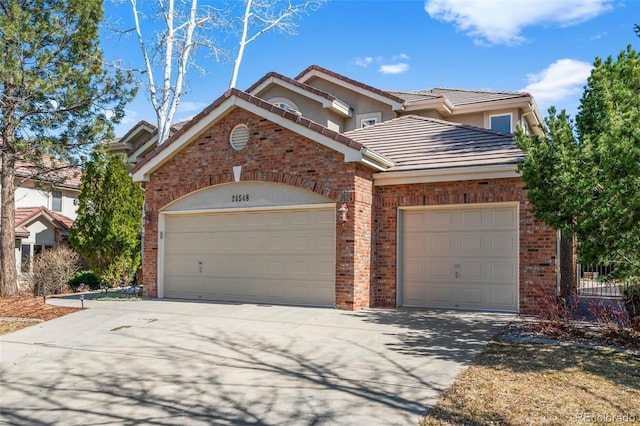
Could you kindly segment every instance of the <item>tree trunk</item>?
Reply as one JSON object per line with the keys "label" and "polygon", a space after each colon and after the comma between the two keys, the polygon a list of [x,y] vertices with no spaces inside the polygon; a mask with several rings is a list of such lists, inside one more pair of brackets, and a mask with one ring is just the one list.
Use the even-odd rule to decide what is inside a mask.
{"label": "tree trunk", "polygon": [[15,158],[12,153],[2,150],[2,166],[0,172],[0,184],[2,188],[0,215],[0,295],[4,297],[16,295],[19,290],[17,280],[15,252]]}

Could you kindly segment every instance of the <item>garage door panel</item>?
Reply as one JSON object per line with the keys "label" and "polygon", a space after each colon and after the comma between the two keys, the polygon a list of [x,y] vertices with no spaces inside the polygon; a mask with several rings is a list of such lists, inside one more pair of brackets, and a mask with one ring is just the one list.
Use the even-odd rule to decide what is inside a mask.
{"label": "garage door panel", "polygon": [[491,265],[491,274],[490,279],[495,282],[506,282],[510,283],[514,282],[517,278],[517,272],[514,262],[507,263],[493,262]]}
{"label": "garage door panel", "polygon": [[462,280],[481,281],[485,279],[484,274],[484,263],[471,261],[467,261],[458,267],[459,275],[455,278]]}
{"label": "garage door panel", "polygon": [[401,257],[400,280],[402,305],[517,311],[518,261],[517,207],[465,207],[443,209],[407,210],[402,212],[400,249]]}
{"label": "garage door panel", "polygon": [[166,297],[255,302],[304,304],[312,305],[333,306],[335,282],[335,212],[333,208],[270,210],[165,216],[164,265],[164,293]]}
{"label": "garage door panel", "polygon": [[434,261],[427,264],[425,269],[427,272],[427,276],[433,279],[437,280],[448,279],[452,279],[454,275],[453,270],[453,266],[451,262],[444,261],[440,262]]}
{"label": "garage door panel", "polygon": [[460,235],[460,253],[463,254],[479,255],[479,254],[483,253],[485,245],[484,242],[485,236],[480,233],[469,233]]}
{"label": "garage door panel", "polygon": [[516,209],[510,208],[504,209],[491,209],[491,224],[494,229],[498,228],[517,229],[518,223],[517,213]]}
{"label": "garage door panel", "polygon": [[425,296],[430,297],[430,299],[427,299],[437,306],[451,306],[451,305],[455,299],[454,296],[455,289],[447,286],[434,285],[430,291],[424,291]]}
{"label": "garage door panel", "polygon": [[487,292],[480,288],[464,287],[460,289],[460,300],[463,306],[468,307],[475,307],[479,308],[486,304],[486,299],[485,301],[483,297]]}
{"label": "garage door panel", "polygon": [[465,230],[474,229],[481,229],[485,228],[485,223],[486,221],[485,216],[486,212],[483,210],[467,210],[459,213],[460,215],[460,221],[461,229],[467,229]]}
{"label": "garage door panel", "polygon": [[495,233],[490,236],[490,248],[492,253],[497,254],[503,254],[512,256],[515,251],[517,251],[517,238],[513,234],[513,232],[501,232],[499,233]]}
{"label": "garage door panel", "polygon": [[454,237],[450,235],[438,234],[427,234],[422,236],[425,241],[425,246],[430,249],[424,254],[429,255],[436,253],[445,254],[453,254],[455,251],[455,244]]}

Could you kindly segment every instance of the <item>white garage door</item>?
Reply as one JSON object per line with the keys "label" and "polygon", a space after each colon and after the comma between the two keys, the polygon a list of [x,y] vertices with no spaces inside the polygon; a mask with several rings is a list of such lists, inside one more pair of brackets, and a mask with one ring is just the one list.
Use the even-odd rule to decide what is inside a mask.
{"label": "white garage door", "polygon": [[310,208],[179,215],[166,215],[164,229],[164,296],[171,298],[199,299],[324,306],[334,306],[335,268],[335,208]]}
{"label": "white garage door", "polygon": [[401,291],[401,305],[408,306],[438,307],[506,311],[518,311],[518,215],[516,206],[466,207],[455,208],[437,208],[401,211],[400,273]]}

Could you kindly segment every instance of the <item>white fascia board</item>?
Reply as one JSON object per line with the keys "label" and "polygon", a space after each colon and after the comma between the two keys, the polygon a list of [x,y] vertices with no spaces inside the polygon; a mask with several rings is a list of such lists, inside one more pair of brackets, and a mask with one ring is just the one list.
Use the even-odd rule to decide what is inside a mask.
{"label": "white fascia board", "polygon": [[530,104],[531,97],[524,97],[526,98],[521,98],[493,101],[489,101],[470,104],[456,106],[453,110],[453,114],[459,114],[475,112],[482,112],[514,108],[521,108],[528,109]]}
{"label": "white fascia board", "polygon": [[145,124],[138,126],[127,138],[127,140],[128,140],[134,137],[142,131],[146,131],[150,133],[152,133],[157,130],[156,129],[150,127]]}
{"label": "white fascia board", "polygon": [[434,109],[444,115],[450,115],[453,113],[454,107],[447,98],[439,98],[437,99],[433,99],[422,101],[410,102],[406,104],[405,109],[406,112],[417,111],[428,109]]}
{"label": "white fascia board", "polygon": [[396,163],[388,158],[371,150],[370,150],[365,147],[364,146],[361,150],[362,155],[368,159],[376,163],[377,164],[376,168],[383,170],[385,170],[395,165]]}
{"label": "white fascia board", "polygon": [[156,143],[158,137],[157,133],[141,146],[128,156],[128,161],[132,163],[136,162],[134,161],[133,160],[137,159],[139,155],[145,151],[151,146]]}
{"label": "white fascia board", "polygon": [[270,121],[344,155],[344,162],[362,162],[363,156],[361,151],[354,149],[321,134],[297,123],[237,97],[231,96],[199,121],[176,140],[133,174],[133,180],[137,182],[148,181],[151,173],[158,168],[196,137],[213,124],[226,115],[229,110],[236,106]]}
{"label": "white fascia board", "polygon": [[405,171],[377,173],[373,175],[375,186],[382,186],[406,184],[427,183],[493,179],[521,177],[517,172],[517,165],[513,164],[506,164],[504,165],[496,165],[465,167],[448,168],[412,171]]}
{"label": "white fascia board", "polygon": [[235,106],[236,97],[234,96],[229,98],[190,128],[175,141],[144,165],[132,175],[133,180],[137,182],[148,181],[151,173],[158,168],[172,157],[195,137],[226,114],[226,112]]}
{"label": "white fascia board", "polygon": [[330,109],[346,117],[350,117],[350,109],[348,105],[343,102],[336,100],[333,101],[306,90],[290,83],[274,77],[270,77],[254,89],[250,94],[257,96],[256,94],[263,90],[273,83],[295,93],[311,99],[321,104],[326,109]]}
{"label": "white fascia board", "polygon": [[394,111],[404,110],[404,103],[396,102],[386,97],[370,91],[337,78],[318,71],[319,70],[311,70],[310,72],[301,77],[298,81],[305,82],[311,77],[316,76],[330,82],[361,94],[366,91],[366,96],[367,96],[382,103],[389,104]]}

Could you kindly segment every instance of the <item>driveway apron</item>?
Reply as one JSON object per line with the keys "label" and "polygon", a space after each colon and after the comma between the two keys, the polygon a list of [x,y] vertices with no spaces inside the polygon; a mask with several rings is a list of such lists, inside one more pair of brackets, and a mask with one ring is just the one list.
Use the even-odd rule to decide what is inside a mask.
{"label": "driveway apron", "polygon": [[[303,307],[156,300],[112,302],[85,300],[85,310],[0,337],[0,424],[31,424],[98,425],[115,424],[184,425],[240,424],[289,425],[415,425],[434,404],[439,396],[497,332],[514,317],[510,314],[408,309],[373,309],[355,312]],[[78,299],[53,299],[50,304],[81,306]]]}

